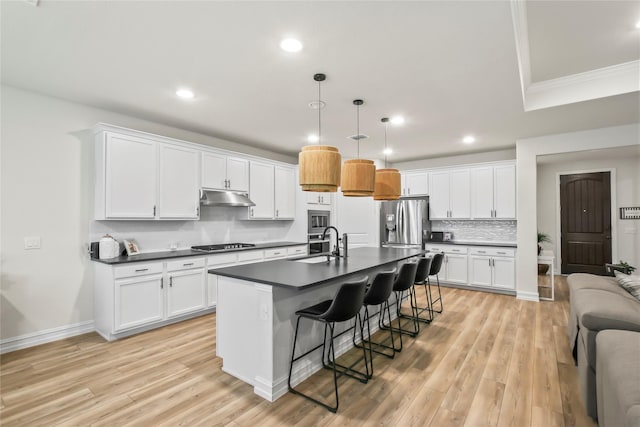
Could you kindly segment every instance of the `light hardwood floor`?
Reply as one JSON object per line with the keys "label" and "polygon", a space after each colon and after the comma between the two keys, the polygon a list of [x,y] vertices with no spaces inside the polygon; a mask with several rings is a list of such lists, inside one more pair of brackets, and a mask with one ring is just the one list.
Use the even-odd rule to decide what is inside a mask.
{"label": "light hardwood floor", "polygon": [[[331,425],[456,426],[596,426],[585,413],[579,396],[576,371],[569,349],[566,328],[568,308],[566,281],[557,276],[556,302],[526,302],[507,296],[456,289],[443,289],[445,311],[415,339],[406,338],[404,351],[391,360],[378,355],[375,359],[375,378],[365,385],[349,378],[339,379],[340,405],[338,413],[333,414],[295,395],[288,394],[272,404],[253,394],[253,388],[220,371],[221,360],[215,357],[215,313],[111,343],[106,342],[96,334],[89,334],[3,355],[1,359],[1,383],[0,422],[3,426],[66,425],[199,425],[264,426],[297,425],[302,426]],[[331,397],[331,375],[324,370],[300,385],[326,397]]]}

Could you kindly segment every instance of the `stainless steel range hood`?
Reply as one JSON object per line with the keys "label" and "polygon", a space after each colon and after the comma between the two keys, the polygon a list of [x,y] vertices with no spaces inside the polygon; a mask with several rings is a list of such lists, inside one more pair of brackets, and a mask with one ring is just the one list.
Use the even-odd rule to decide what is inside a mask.
{"label": "stainless steel range hood", "polygon": [[245,207],[255,206],[255,203],[251,201],[246,193],[226,191],[205,190],[201,188],[200,193],[200,204],[203,206],[222,206]]}

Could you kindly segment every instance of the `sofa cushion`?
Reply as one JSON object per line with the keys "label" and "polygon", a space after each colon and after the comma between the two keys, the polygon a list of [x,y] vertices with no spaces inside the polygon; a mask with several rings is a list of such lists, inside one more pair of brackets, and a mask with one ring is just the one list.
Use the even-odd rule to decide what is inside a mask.
{"label": "sofa cushion", "polygon": [[615,272],[615,276],[619,284],[623,288],[633,296],[640,301],[640,276],[633,275],[629,275],[616,271]]}
{"label": "sofa cushion", "polygon": [[599,425],[604,427],[633,426],[640,426],[640,333],[625,331],[608,330],[599,333],[597,339],[597,367],[596,371],[597,387],[597,410]]}
{"label": "sofa cushion", "polygon": [[629,298],[633,297],[621,287],[616,278],[608,276],[601,276],[584,273],[574,273],[568,276],[567,281],[571,296],[575,292],[584,289],[596,289],[610,292]]}

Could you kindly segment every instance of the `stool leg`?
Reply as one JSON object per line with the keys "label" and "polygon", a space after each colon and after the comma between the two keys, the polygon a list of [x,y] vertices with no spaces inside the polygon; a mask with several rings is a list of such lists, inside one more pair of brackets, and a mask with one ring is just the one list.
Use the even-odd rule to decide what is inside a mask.
{"label": "stool leg", "polygon": [[407,290],[407,295],[410,302],[412,316],[406,316],[401,314],[402,292],[400,292],[400,298],[397,305],[397,316],[399,320],[402,316],[411,319],[414,324],[414,328],[413,331],[407,330],[400,328],[400,333],[408,335],[414,338],[418,335],[419,331],[419,323],[416,319],[414,308],[415,302],[414,304],[415,295],[413,292],[413,286]]}
{"label": "stool leg", "polygon": [[435,310],[435,312],[440,313],[444,312],[443,311],[443,305],[442,301],[441,290],[439,280],[439,276],[437,275],[436,274],[438,293],[438,299],[435,300],[434,303],[439,301],[440,303],[440,310]]}
{"label": "stool leg", "polygon": [[295,351],[297,340],[297,335],[300,321],[301,317],[299,316],[298,316],[295,329],[294,340],[291,356],[290,366],[288,380],[288,387],[290,391],[293,391],[291,384],[292,367],[293,367]]}

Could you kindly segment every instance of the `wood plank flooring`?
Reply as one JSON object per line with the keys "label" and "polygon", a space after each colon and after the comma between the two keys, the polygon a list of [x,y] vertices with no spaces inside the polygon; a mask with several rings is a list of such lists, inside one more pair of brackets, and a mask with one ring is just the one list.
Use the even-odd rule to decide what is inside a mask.
{"label": "wood plank flooring", "polygon": [[[120,426],[124,425],[249,426],[335,426],[339,425],[446,426],[581,426],[594,427],[595,423],[586,415],[579,396],[576,371],[570,352],[566,335],[568,292],[564,278],[556,276],[556,301],[535,303],[517,300],[513,297],[459,289],[443,288],[444,312],[430,325],[424,326],[416,339],[405,338],[405,349],[392,360],[375,356],[375,378],[365,385],[349,378],[339,379],[340,406],[338,414],[333,414],[295,395],[289,394],[272,404],[255,395],[252,388],[221,371],[221,360],[215,357],[215,313],[111,343],[106,342],[96,334],[89,334],[3,355],[0,359],[0,423],[4,426],[73,425]],[[300,385],[325,398],[332,398],[332,376],[326,371],[317,373]],[[342,357],[347,359],[355,356],[353,351]]]}

